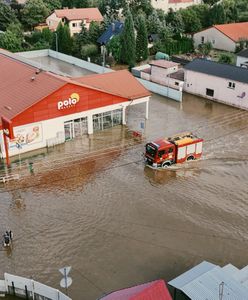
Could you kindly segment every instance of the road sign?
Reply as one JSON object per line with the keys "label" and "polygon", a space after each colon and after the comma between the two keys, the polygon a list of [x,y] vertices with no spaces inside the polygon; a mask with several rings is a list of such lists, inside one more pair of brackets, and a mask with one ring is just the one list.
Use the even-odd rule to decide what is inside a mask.
{"label": "road sign", "polygon": [[71,269],[71,266],[67,266],[69,267],[64,267],[60,269],[59,268],[59,273],[60,271],[63,276],[67,276],[69,273]]}
{"label": "road sign", "polygon": [[67,278],[62,278],[60,282],[60,286],[63,288],[68,288],[72,283],[72,278],[70,277],[65,277]]}

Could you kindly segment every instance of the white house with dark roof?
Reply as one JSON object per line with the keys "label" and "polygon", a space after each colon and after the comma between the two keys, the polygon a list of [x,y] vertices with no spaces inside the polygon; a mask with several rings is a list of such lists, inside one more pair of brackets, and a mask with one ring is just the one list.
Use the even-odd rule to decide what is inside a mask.
{"label": "white house with dark roof", "polygon": [[219,102],[244,109],[248,109],[248,71],[247,69],[227,64],[223,64],[203,59],[195,59],[184,67],[185,71],[184,76],[184,91],[193,94]]}
{"label": "white house with dark roof", "polygon": [[237,66],[241,67],[246,68],[248,69],[248,49],[245,49],[241,51],[237,54],[236,65]]}
{"label": "white house with dark roof", "polygon": [[248,39],[248,22],[243,22],[239,23],[235,23],[215,25],[211,27],[198,32],[193,35],[194,45],[197,48],[201,44],[208,42],[210,42],[214,49],[224,50],[226,51],[235,52],[237,46],[239,46],[240,41]]}
{"label": "white house with dark roof", "polygon": [[82,22],[86,28],[87,29],[89,29],[90,23],[93,21],[97,22],[101,22],[103,21],[103,17],[100,12],[98,8],[74,8],[72,9],[58,9],[56,10],[51,14],[47,17],[46,22],[50,30],[55,31],[61,21],[64,25],[66,22],[69,26],[71,36],[72,35],[73,35],[80,32],[82,28]]}

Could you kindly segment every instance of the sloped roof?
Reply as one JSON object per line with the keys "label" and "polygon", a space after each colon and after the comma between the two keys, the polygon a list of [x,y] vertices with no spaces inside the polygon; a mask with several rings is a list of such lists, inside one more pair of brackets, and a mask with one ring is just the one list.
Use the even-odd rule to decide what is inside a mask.
{"label": "sloped roof", "polygon": [[239,23],[233,23],[216,25],[212,26],[215,28],[231,39],[235,42],[237,42],[241,40],[242,39],[248,39],[248,22],[243,22]]}
{"label": "sloped roof", "polygon": [[248,58],[248,49],[244,49],[238,53],[237,56]]}
{"label": "sloped roof", "polygon": [[105,296],[99,299],[102,300],[156,300],[172,300],[164,281],[162,280],[157,280],[155,281],[143,284],[129,288],[123,289],[109,294],[109,295]]}
{"label": "sloped roof", "polygon": [[56,8],[55,13],[58,18],[65,18],[70,21],[73,20],[80,20],[87,19],[90,21],[99,21],[99,22],[103,21],[103,17],[100,12],[98,8],[74,8],[72,9],[57,9]]}
{"label": "sloped roof", "polygon": [[237,273],[242,271],[239,270],[233,266],[228,265],[222,268],[221,267],[204,261],[190,270],[184,273],[178,277],[169,282],[168,284],[182,291],[192,300],[204,300],[208,299],[215,300],[219,300],[219,296],[221,289],[223,294],[223,299],[228,300],[248,300],[248,288],[239,281],[234,278],[237,274]]}
{"label": "sloped roof", "polygon": [[124,23],[119,21],[113,21],[104,32],[98,39],[97,41],[98,43],[106,45],[112,38],[114,36],[119,35],[122,31],[124,27]]}
{"label": "sloped roof", "polygon": [[220,63],[204,59],[195,59],[189,63],[184,66],[185,69],[218,77],[223,78],[229,79],[235,81],[246,83],[248,83],[248,70],[245,68],[238,67],[233,65],[225,64]]}
{"label": "sloped roof", "polygon": [[133,75],[131,75],[129,71],[125,70],[113,72],[108,73],[88,75],[83,77],[78,78],[74,78],[74,80],[82,84],[86,84],[87,85],[115,95],[123,97],[132,100],[139,98],[144,97],[150,96],[151,94]]}
{"label": "sloped roof", "polygon": [[0,114],[10,119],[26,109],[41,99],[47,96],[61,87],[67,83],[60,78],[50,77],[49,72],[43,71],[36,75],[37,68],[26,64],[8,56],[6,52],[1,50],[0,53],[0,101]]}

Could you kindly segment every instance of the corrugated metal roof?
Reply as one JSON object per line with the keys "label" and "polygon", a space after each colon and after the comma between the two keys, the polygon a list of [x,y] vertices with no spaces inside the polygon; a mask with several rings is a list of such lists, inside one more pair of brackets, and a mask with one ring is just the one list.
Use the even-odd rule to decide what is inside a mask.
{"label": "corrugated metal roof", "polygon": [[220,63],[204,59],[196,59],[191,62],[185,65],[185,69],[200,73],[204,73],[205,74],[228,79],[239,82],[248,83],[248,70],[245,68],[238,67],[233,65],[225,64]]}
{"label": "corrugated metal roof", "polygon": [[187,271],[176,278],[167,283],[168,284],[178,289],[182,288],[184,286],[188,283],[192,281],[196,278],[207,272],[217,266],[213,264],[206,261],[203,261],[198,265]]}
{"label": "corrugated metal roof", "polygon": [[[242,271],[231,265],[228,265],[223,268],[214,265],[210,263],[203,262],[192,269],[179,276],[179,277],[169,282],[169,285],[173,286],[184,292],[190,299],[195,300],[219,300],[219,297],[221,288],[221,284],[223,284],[223,300],[248,300],[248,288],[244,285],[241,284],[239,280],[234,280],[234,277],[238,278],[237,274]],[[247,276],[247,267],[243,271],[243,275],[246,274]],[[232,269],[234,273],[232,275]]]}

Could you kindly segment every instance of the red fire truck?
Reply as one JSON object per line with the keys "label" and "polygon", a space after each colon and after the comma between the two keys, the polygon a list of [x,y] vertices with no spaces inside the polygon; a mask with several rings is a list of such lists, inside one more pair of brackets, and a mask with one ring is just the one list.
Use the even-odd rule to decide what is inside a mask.
{"label": "red fire truck", "polygon": [[146,164],[155,168],[160,167],[164,168],[176,163],[183,163],[183,162],[200,158],[202,154],[202,149],[203,139],[199,138],[191,133],[187,132],[189,133],[184,133],[173,136],[172,137],[159,139],[152,142],[147,143],[145,147],[145,156],[144,154]]}

